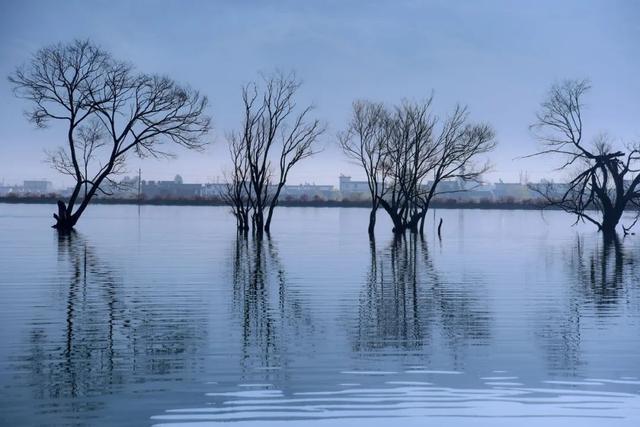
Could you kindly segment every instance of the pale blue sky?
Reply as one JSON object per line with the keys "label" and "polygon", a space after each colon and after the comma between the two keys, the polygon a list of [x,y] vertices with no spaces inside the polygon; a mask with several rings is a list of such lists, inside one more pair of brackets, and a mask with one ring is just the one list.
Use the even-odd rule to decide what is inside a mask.
{"label": "pale blue sky", "polygon": [[238,125],[240,118],[240,87],[260,71],[294,69],[305,83],[299,101],[315,103],[318,117],[327,122],[330,128],[323,140],[325,152],[303,164],[292,175],[292,182],[336,183],[340,171],[358,176],[360,171],[346,161],[335,146],[335,134],[348,120],[351,102],[359,97],[394,103],[404,98],[421,99],[435,91],[435,109],[442,114],[458,102],[469,104],[473,118],[494,124],[500,145],[491,157],[495,167],[489,179],[517,180],[520,171],[527,171],[533,180],[549,174],[554,164],[546,160],[512,160],[533,151],[536,145],[528,129],[538,104],[553,81],[565,78],[591,78],[594,87],[588,99],[587,133],[592,135],[604,130],[623,140],[640,140],[640,2],[634,1],[214,1],[0,1],[0,118],[0,178],[12,184],[25,179],[47,177],[62,186],[63,180],[43,164],[43,149],[57,146],[65,134],[58,129],[35,130],[23,117],[24,102],[13,97],[6,76],[35,50],[50,43],[89,37],[121,59],[133,62],[141,71],[165,73],[208,94],[215,128],[210,137],[214,144],[203,154],[179,151],[178,160],[130,162],[131,172],[141,166],[147,179],[170,179],[178,172],[188,181],[216,180],[227,162],[224,134]]}

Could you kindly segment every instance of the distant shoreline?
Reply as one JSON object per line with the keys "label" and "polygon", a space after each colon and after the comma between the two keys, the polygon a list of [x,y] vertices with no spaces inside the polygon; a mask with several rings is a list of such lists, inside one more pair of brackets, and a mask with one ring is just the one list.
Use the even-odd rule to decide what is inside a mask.
{"label": "distant shoreline", "polygon": [[[544,204],[540,202],[530,201],[517,202],[507,201],[463,201],[446,200],[442,201],[432,201],[431,208],[437,209],[485,209],[508,210],[539,210],[544,208]],[[224,202],[218,199],[146,199],[140,200],[125,198],[94,198],[90,203],[105,205],[139,205],[162,206],[227,206]],[[277,206],[286,207],[344,208],[370,208],[370,201],[334,201],[312,200],[305,201],[301,200],[284,200],[279,202]],[[9,204],[55,204],[59,198],[53,197],[0,197],[0,203]]]}

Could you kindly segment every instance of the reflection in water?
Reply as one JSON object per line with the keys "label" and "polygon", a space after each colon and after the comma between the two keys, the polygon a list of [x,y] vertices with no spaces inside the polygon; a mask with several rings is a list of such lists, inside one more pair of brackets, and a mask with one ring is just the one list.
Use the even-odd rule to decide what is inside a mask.
{"label": "reflection in water", "polygon": [[289,346],[299,345],[303,342],[311,343],[313,340],[301,338],[313,334],[313,323],[309,310],[305,308],[299,293],[288,289],[287,284],[287,277],[284,266],[279,257],[275,242],[269,238],[253,237],[240,232],[234,244],[232,278],[234,308],[241,322],[242,334],[242,368],[245,373],[257,368],[279,368],[275,374],[269,372],[266,379],[279,372],[285,372],[288,364]]}
{"label": "reflection in water", "polygon": [[427,345],[436,339],[442,339],[451,351],[454,361],[458,361],[466,346],[486,343],[490,336],[490,314],[486,304],[481,297],[481,283],[475,282],[473,289],[450,289],[434,266],[429,253],[427,241],[414,234],[405,237],[395,238],[385,250],[378,251],[374,240],[370,245],[370,265],[364,288],[361,293],[357,326],[354,344],[355,351],[368,351],[393,348],[405,351],[429,350]]}
{"label": "reflection in water", "polygon": [[577,276],[577,283],[582,283],[585,301],[592,303],[599,309],[606,309],[607,304],[617,304],[624,282],[625,266],[633,268],[633,253],[625,254],[621,241],[616,235],[603,241],[602,246],[588,250],[585,246],[583,237],[577,236],[574,253],[569,262],[569,266]]}
{"label": "reflection in water", "polygon": [[[434,231],[426,241],[413,236],[371,244],[358,230],[367,210],[301,209],[283,209],[281,218],[288,222],[275,241],[235,235],[237,230],[224,228],[229,216],[221,207],[145,207],[137,216],[131,207],[101,206],[102,216],[83,225],[83,233],[59,238],[42,232],[34,206],[0,206],[0,425],[149,425],[154,423],[238,421],[237,426],[291,420],[294,426],[321,419],[321,425],[368,425],[375,416],[380,424],[519,425],[637,425],[640,379],[640,279],[636,262],[640,239],[632,236],[604,246],[599,235],[565,230],[561,215],[543,225],[537,212],[439,210],[444,222],[441,242]],[[541,233],[542,227],[555,227],[552,233]]]}
{"label": "reflection in water", "polygon": [[417,267],[415,238],[409,244],[403,239],[398,238],[393,241],[387,253],[377,254],[375,240],[371,240],[370,247],[371,263],[360,302],[357,335],[354,345],[356,351],[365,351],[393,346],[408,350],[420,348],[423,343],[423,333],[420,323],[420,310],[428,310],[418,299]]}
{"label": "reflection in water", "polygon": [[120,385],[134,381],[140,384],[159,378],[170,379],[173,374],[185,368],[189,355],[193,355],[197,347],[200,325],[179,316],[179,310],[172,311],[168,306],[147,305],[144,300],[125,290],[122,279],[109,265],[97,256],[97,252],[80,233],[74,232],[67,235],[58,234],[58,262],[68,279],[60,279],[62,299],[52,301],[52,309],[64,314],[64,328],[60,329],[51,324],[35,325],[29,333],[30,351],[21,364],[30,374],[34,398],[45,400],[55,399],[57,407],[69,405],[65,410],[72,414],[100,410],[107,402],[95,397],[113,393]]}
{"label": "reflection in water", "polygon": [[541,339],[546,352],[550,371],[565,375],[576,376],[584,363],[582,339],[585,318],[594,316],[601,318],[621,316],[618,305],[624,300],[624,296],[635,290],[633,277],[637,276],[637,271],[634,253],[625,250],[623,243],[617,236],[603,240],[597,240],[590,245],[585,242],[584,236],[577,235],[566,259],[565,266],[569,277],[567,281],[570,285],[564,293],[560,305],[553,307],[544,306],[546,311],[535,317],[539,324],[537,334]]}
{"label": "reflection in water", "polygon": [[[67,235],[58,235],[58,259],[60,263],[68,263],[70,272],[68,283],[65,287],[64,307],[60,307],[65,314],[64,345],[60,347],[52,346],[50,342],[61,342],[54,335],[62,331],[50,331],[44,326],[34,328],[31,332],[31,356],[28,360],[28,368],[34,377],[33,382],[39,386],[37,393],[39,398],[81,397],[100,392],[108,384],[120,382],[119,370],[114,369],[116,340],[120,339],[120,334],[115,333],[116,324],[129,325],[130,319],[126,319],[126,310],[120,300],[121,296],[120,283],[111,271],[97,260],[94,251],[77,232]],[[95,287],[96,277],[100,283]]]}

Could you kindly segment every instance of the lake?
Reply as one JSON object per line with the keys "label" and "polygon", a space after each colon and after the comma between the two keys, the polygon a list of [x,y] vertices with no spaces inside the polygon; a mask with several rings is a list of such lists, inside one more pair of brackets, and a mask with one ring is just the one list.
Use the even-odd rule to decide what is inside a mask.
{"label": "lake", "polygon": [[[640,236],[628,236],[606,244],[590,225],[572,227],[573,217],[560,212],[479,210],[439,210],[430,215],[425,238],[393,239],[390,223],[381,215],[374,244],[366,236],[368,210],[359,208],[279,208],[275,214],[271,239],[238,238],[234,221],[226,208],[165,206],[91,206],[72,235],[61,237],[51,228],[53,205],[0,205],[0,425],[212,425],[233,420],[233,426],[354,426],[385,425],[590,426],[640,426]],[[443,218],[442,239],[435,232],[434,223]]]}

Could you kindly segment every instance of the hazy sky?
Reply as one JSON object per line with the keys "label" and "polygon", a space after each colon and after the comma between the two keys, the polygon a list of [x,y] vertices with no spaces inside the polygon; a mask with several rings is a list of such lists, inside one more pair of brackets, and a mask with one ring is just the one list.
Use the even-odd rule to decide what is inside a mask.
{"label": "hazy sky", "polygon": [[167,74],[209,95],[215,130],[209,137],[213,145],[203,154],[179,150],[177,160],[130,161],[131,172],[142,166],[144,179],[170,179],[178,172],[188,181],[203,182],[219,178],[228,158],[223,134],[240,124],[240,88],[260,71],[295,70],[304,83],[299,102],[314,102],[317,116],[330,126],[322,142],[326,150],[292,171],[291,182],[336,183],[339,172],[362,176],[357,168],[345,160],[337,148],[335,135],[348,121],[352,100],[361,98],[394,103],[404,98],[421,100],[434,91],[436,112],[443,114],[459,102],[469,105],[473,119],[491,122],[497,131],[499,146],[491,157],[495,170],[487,178],[515,181],[523,170],[534,180],[551,173],[554,161],[513,159],[531,152],[537,147],[528,129],[538,105],[551,83],[564,78],[590,78],[594,86],[587,100],[586,131],[589,136],[606,130],[621,141],[640,140],[640,2],[634,1],[291,1],[55,1],[0,0],[0,180],[14,184],[30,178],[49,178],[58,186],[64,182],[43,163],[43,149],[58,146],[65,138],[60,129],[35,130],[24,117],[25,102],[14,98],[6,76],[41,46],[75,38],[91,38],[118,58],[132,62],[143,72]]}

